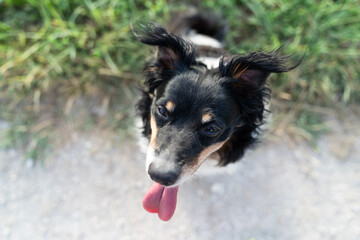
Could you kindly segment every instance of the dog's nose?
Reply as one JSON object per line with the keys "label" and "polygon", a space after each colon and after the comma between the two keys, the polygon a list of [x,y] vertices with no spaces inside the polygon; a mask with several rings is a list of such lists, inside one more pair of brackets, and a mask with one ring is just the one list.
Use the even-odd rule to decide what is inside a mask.
{"label": "dog's nose", "polygon": [[160,184],[165,186],[169,186],[175,183],[177,179],[179,174],[178,175],[176,171],[166,170],[168,171],[162,171],[152,163],[149,166],[148,173],[152,180],[159,183]]}

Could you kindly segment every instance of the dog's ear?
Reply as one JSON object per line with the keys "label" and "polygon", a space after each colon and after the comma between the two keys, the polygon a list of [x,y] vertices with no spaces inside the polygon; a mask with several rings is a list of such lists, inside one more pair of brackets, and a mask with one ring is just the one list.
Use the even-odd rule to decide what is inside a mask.
{"label": "dog's ear", "polygon": [[137,33],[137,30],[132,29],[136,38],[143,43],[149,45],[156,46],[158,47],[156,56],[157,62],[157,67],[159,71],[165,70],[169,70],[174,71],[181,70],[187,68],[196,63],[195,58],[195,48],[193,44],[184,40],[184,39],[166,31],[166,29],[160,25],[154,23],[150,23]]}
{"label": "dog's ear", "polygon": [[256,52],[245,55],[238,55],[230,57],[223,57],[220,62],[219,67],[219,73],[221,77],[221,84],[225,85],[232,95],[239,108],[242,125],[236,128],[230,139],[227,142],[219,151],[221,158],[220,165],[227,165],[228,163],[237,161],[244,153],[248,147],[256,143],[260,125],[264,123],[265,102],[270,98],[270,90],[266,85],[266,80],[271,73],[277,73],[286,72],[296,67],[301,61],[293,67],[287,67],[287,61],[288,57],[277,51],[265,53]]}
{"label": "dog's ear", "polygon": [[290,70],[295,67],[288,67],[286,64],[287,60],[287,56],[282,55],[277,51],[267,53],[259,52],[255,52],[245,55],[238,55],[231,57],[224,57],[220,60],[219,69],[220,75],[227,78],[226,82],[233,85],[233,87],[237,87],[249,91],[254,91],[262,89],[265,86],[266,80],[269,77],[270,73],[279,73],[286,72]]}
{"label": "dog's ear", "polygon": [[266,85],[266,80],[271,73],[277,73],[286,72],[297,66],[291,67],[287,67],[287,56],[283,55],[278,51],[274,51],[266,53],[260,52],[255,52],[248,54],[238,55],[230,57],[224,57],[220,60],[219,69],[219,73],[222,78],[221,84],[223,84],[229,89],[240,108],[242,119],[244,121],[248,124],[254,125],[254,127],[261,125],[263,122],[263,115],[265,102],[270,98],[270,90]]}

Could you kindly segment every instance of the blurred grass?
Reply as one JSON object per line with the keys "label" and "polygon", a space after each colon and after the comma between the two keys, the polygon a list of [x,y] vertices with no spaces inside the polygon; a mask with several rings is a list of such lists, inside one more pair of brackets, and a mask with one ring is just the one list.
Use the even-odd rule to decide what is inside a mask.
{"label": "blurred grass", "polygon": [[[302,63],[295,71],[281,75],[271,82],[277,110],[283,128],[290,127],[308,140],[317,135],[325,129],[321,124],[317,111],[313,111],[311,106],[331,107],[340,101],[345,104],[359,103],[360,99],[360,25],[359,21],[360,5],[356,0],[332,1],[289,0],[283,1],[266,0],[262,1],[213,0],[176,2],[163,0],[155,1],[138,0],[134,1],[101,0],[0,0],[0,118],[10,122],[11,126],[7,132],[3,146],[11,146],[19,141],[33,159],[38,157],[38,150],[44,149],[51,136],[51,129],[62,116],[69,116],[73,105],[79,100],[79,96],[92,96],[97,92],[94,102],[108,114],[96,113],[95,119],[83,117],[84,126],[90,126],[99,122],[118,129],[120,134],[130,131],[127,127],[132,120],[129,112],[133,108],[131,99],[134,95],[135,84],[142,78],[140,74],[144,62],[149,55],[150,49],[140,45],[132,36],[129,23],[154,21],[162,23],[170,22],[173,11],[184,10],[190,5],[202,9],[212,9],[226,18],[230,24],[230,31],[227,37],[228,47],[233,53],[277,48],[292,39],[287,47],[287,51],[301,55],[306,51],[306,55]],[[82,107],[91,109],[95,106],[85,105]],[[91,117],[94,111],[90,110]]]}

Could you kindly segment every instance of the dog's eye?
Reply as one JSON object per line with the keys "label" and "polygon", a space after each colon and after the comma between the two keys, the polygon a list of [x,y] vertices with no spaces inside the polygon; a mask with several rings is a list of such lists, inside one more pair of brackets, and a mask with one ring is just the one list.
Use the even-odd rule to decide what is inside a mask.
{"label": "dog's eye", "polygon": [[161,117],[165,119],[167,119],[168,115],[167,117],[167,113],[165,109],[161,106],[160,105],[157,109],[158,116],[159,114],[160,116]]}
{"label": "dog's eye", "polygon": [[213,125],[208,125],[210,126],[207,126],[202,130],[203,134],[209,136],[209,137],[213,137],[217,136],[220,132],[220,130],[217,126]]}
{"label": "dog's eye", "polygon": [[214,134],[218,132],[220,130],[216,128],[217,127],[212,126],[208,128],[207,127],[206,131],[211,134]]}

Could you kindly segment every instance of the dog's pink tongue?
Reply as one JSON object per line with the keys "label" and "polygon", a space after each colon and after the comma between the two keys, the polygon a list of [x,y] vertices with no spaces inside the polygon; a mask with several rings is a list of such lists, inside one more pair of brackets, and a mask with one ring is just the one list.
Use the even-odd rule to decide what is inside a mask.
{"label": "dog's pink tongue", "polygon": [[160,202],[158,215],[161,220],[166,221],[170,220],[174,213],[176,208],[177,198],[178,187],[175,187],[171,188],[165,188],[162,195]]}
{"label": "dog's pink tongue", "polygon": [[148,191],[145,196],[143,200],[143,206],[146,211],[153,213],[158,213],[159,218],[164,221],[170,220],[174,213],[176,208],[177,197],[178,187],[166,188],[158,183],[154,183]]}

